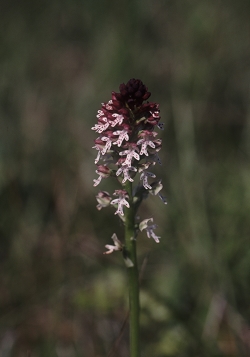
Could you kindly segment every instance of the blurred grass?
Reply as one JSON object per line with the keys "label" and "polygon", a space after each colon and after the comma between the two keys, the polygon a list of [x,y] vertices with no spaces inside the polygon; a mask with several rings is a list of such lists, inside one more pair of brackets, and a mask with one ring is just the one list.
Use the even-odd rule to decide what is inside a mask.
{"label": "blurred grass", "polygon": [[[120,331],[127,312],[127,298],[125,270],[119,255],[103,256],[104,245],[109,243],[113,231],[122,236],[122,227],[109,208],[98,213],[95,207],[96,189],[91,186],[95,174],[93,142],[95,136],[91,129],[101,102],[110,100],[110,93],[132,77],[141,78],[152,93],[152,100],[160,103],[162,119],[165,124],[161,157],[163,165],[157,169],[162,180],[169,205],[163,207],[160,201],[151,197],[140,210],[143,217],[153,216],[162,239],[158,246],[142,235],[138,241],[140,265],[147,258],[142,280],[142,340],[143,356],[249,356],[249,325],[250,231],[250,179],[249,40],[249,1],[195,1],[87,1],[11,1],[0,4],[0,128],[0,355],[5,357],[38,356],[44,357],[107,356],[128,356],[128,330]],[[108,189],[110,183],[104,182],[101,188]]]}

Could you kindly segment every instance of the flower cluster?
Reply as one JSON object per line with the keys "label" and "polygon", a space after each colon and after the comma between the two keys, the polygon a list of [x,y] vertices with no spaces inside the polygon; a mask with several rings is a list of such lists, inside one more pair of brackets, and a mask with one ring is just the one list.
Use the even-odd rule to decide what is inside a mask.
{"label": "flower cluster", "polygon": [[[158,104],[147,101],[151,94],[141,80],[137,79],[130,79],[127,84],[121,84],[118,93],[112,91],[112,99],[106,103],[102,103],[101,109],[97,112],[97,122],[92,129],[99,135],[95,140],[94,148],[97,150],[97,156],[95,160],[97,167],[96,171],[98,178],[94,180],[94,186],[98,185],[102,179],[110,177],[116,177],[123,186],[127,181],[133,182],[136,174],[138,171],[140,181],[135,196],[140,192],[145,198],[145,193],[157,194],[166,203],[164,199],[159,193],[162,187],[161,180],[156,180],[150,183],[148,179],[156,179],[155,174],[147,170],[156,163],[160,163],[158,153],[161,148],[161,139],[157,138],[156,127],[162,129],[163,125],[160,121],[160,113]],[[98,210],[110,204],[118,208],[115,213],[121,217],[124,215],[123,206],[129,207],[127,191],[123,190],[116,190],[114,194],[117,198],[113,200],[105,190],[97,194]]]}

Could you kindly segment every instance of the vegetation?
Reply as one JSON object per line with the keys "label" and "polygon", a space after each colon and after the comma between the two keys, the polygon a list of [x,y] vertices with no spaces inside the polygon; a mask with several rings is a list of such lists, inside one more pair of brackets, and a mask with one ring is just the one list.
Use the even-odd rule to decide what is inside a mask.
{"label": "vegetation", "polygon": [[[148,199],[142,207],[144,216],[153,217],[158,226],[157,234],[162,237],[159,245],[141,233],[138,238],[138,264],[141,271],[141,337],[142,357],[199,357],[248,356],[250,349],[250,310],[249,306],[250,256],[250,108],[249,75],[250,71],[249,22],[250,3],[245,0],[197,1],[193,0],[117,1],[78,0],[50,1],[11,0],[0,5],[0,65],[1,71],[0,94],[0,312],[0,355],[6,357],[68,357],[129,356],[128,333],[126,318],[128,309],[126,269],[118,254],[102,255],[113,232],[123,232],[110,207],[98,213],[95,200],[96,190],[93,186],[95,150],[91,149],[96,134],[90,129],[96,122],[96,114],[101,102],[109,100],[111,90],[118,91],[118,85],[132,78],[140,78],[152,92],[152,101],[159,103],[165,128],[161,134],[163,145],[160,155],[163,165],[159,170],[168,204],[163,209],[161,200]],[[104,181],[102,189],[109,191],[109,183]]]}

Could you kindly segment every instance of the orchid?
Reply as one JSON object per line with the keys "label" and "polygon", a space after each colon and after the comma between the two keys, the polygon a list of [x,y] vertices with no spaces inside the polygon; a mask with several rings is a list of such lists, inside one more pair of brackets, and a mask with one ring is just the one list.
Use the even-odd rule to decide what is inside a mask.
{"label": "orchid", "polygon": [[94,181],[94,186],[99,185],[103,179],[112,178],[116,180],[120,188],[113,192],[114,200],[107,191],[100,191],[96,197],[98,203],[97,210],[110,206],[115,208],[114,214],[120,218],[124,226],[125,234],[124,244],[119,240],[114,232],[112,236],[113,245],[107,244],[105,254],[121,251],[128,271],[129,281],[130,316],[130,348],[131,352],[130,357],[139,357],[139,284],[136,248],[136,239],[139,231],[145,231],[148,238],[153,238],[156,243],[160,242],[160,238],[155,232],[157,225],[153,223],[153,218],[142,219],[141,223],[136,222],[137,211],[143,200],[147,198],[149,194],[160,197],[164,204],[168,203],[160,193],[163,187],[162,183],[150,169],[156,164],[161,164],[158,154],[162,146],[162,141],[157,136],[156,128],[163,130],[163,125],[160,121],[160,115],[159,104],[147,101],[151,94],[141,80],[132,78],[125,84],[121,84],[118,92],[112,92],[111,98],[107,103],[103,103],[97,113],[97,122],[91,129],[98,134],[93,147],[97,152],[95,163],[97,167],[96,172],[99,176]]}
{"label": "orchid", "polygon": [[[141,80],[137,79],[130,79],[127,84],[121,84],[119,88],[120,92],[112,92],[112,97],[107,103],[103,103],[97,113],[97,122],[91,129],[95,131],[99,135],[95,142],[94,148],[98,151],[95,163],[98,164],[96,172],[99,176],[94,182],[94,186],[99,185],[103,179],[111,176],[116,177],[123,187],[120,191],[119,197],[110,201],[110,204],[116,208],[115,215],[124,216],[124,207],[130,208],[128,193],[125,186],[127,182],[131,183],[135,180],[137,171],[140,173],[139,179],[144,189],[150,194],[157,195],[166,203],[165,198],[158,192],[163,188],[161,180],[157,180],[155,174],[147,170],[149,166],[155,165],[156,163],[161,164],[158,154],[161,148],[161,139],[156,138],[158,134],[155,130],[155,128],[163,129],[163,123],[160,122],[160,115],[159,104],[147,101],[151,94]],[[146,197],[145,193],[141,190],[139,185],[135,192],[141,192]],[[117,195],[117,189],[113,195]],[[122,190],[127,193],[121,194]],[[111,170],[109,166],[113,165]]]}

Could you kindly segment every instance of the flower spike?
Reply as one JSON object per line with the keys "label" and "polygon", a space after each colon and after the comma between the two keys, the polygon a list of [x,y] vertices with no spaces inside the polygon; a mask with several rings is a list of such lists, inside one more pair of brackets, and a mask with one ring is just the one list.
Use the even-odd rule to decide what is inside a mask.
{"label": "flower spike", "polygon": [[[118,92],[112,92],[111,99],[107,102],[102,104],[96,115],[97,121],[91,129],[99,135],[95,140],[94,150],[97,150],[97,156],[95,160],[97,167],[96,172],[99,176],[94,181],[94,186],[99,185],[103,179],[111,177],[115,178],[122,187],[114,192],[116,198],[112,199],[108,192],[102,190],[96,197],[98,202],[97,209],[100,210],[105,207],[112,206],[117,210],[114,212],[125,224],[126,218],[124,209],[133,209],[137,210],[143,199],[147,198],[149,194],[158,195],[165,204],[166,202],[165,198],[159,193],[162,189],[162,183],[151,170],[147,171],[149,167],[153,168],[156,163],[161,163],[158,154],[161,149],[162,143],[161,139],[157,138],[156,128],[163,130],[163,123],[160,122],[160,113],[159,104],[147,101],[151,94],[141,80],[133,78],[126,83],[120,84]],[[159,242],[159,237],[155,235],[154,230],[157,225],[147,224],[154,219],[144,220],[145,229],[148,236]],[[132,185],[138,173],[138,177],[139,185],[128,193],[125,189],[128,185]],[[117,249],[110,245],[107,254]]]}

